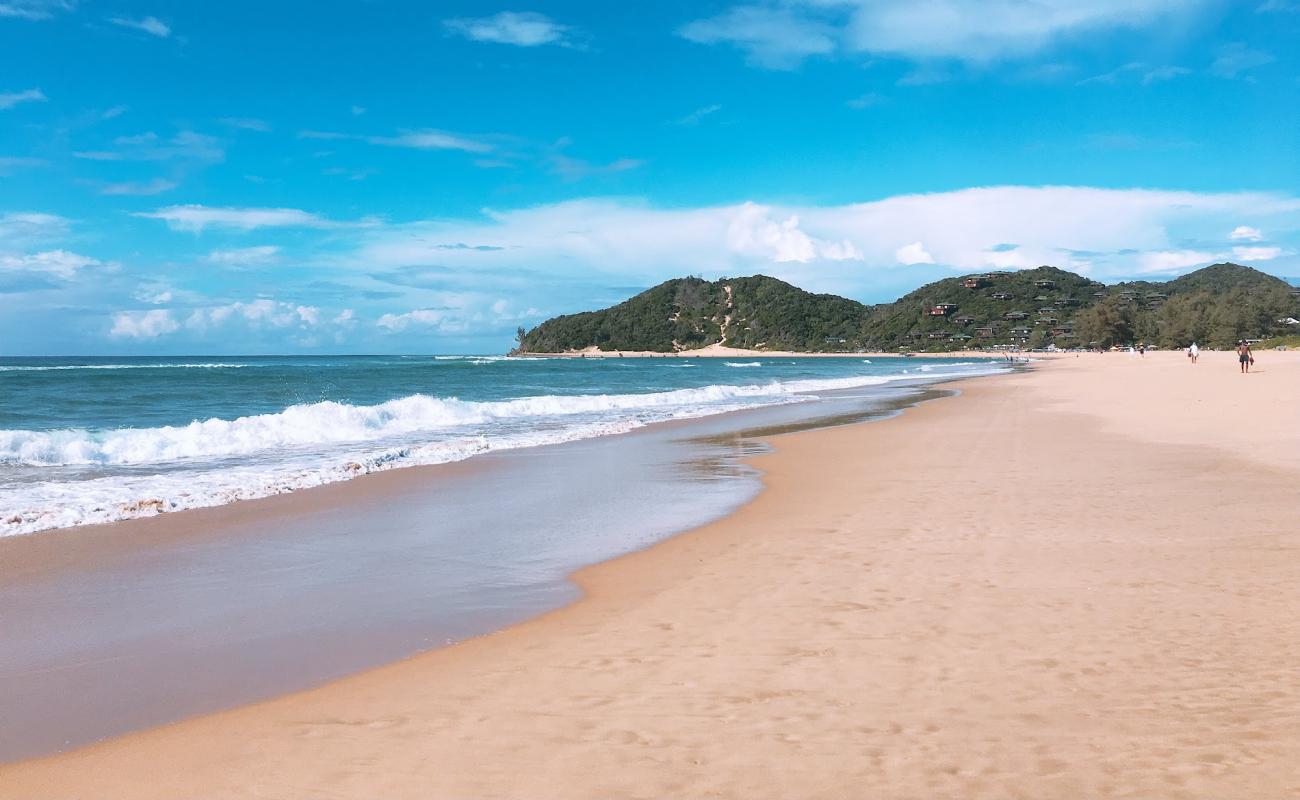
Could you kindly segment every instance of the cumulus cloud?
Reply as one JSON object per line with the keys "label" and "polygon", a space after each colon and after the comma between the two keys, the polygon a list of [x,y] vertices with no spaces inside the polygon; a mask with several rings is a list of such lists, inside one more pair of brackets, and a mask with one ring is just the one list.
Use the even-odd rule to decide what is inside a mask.
{"label": "cumulus cloud", "polygon": [[1231,241],[1250,241],[1254,242],[1262,240],[1263,234],[1259,229],[1248,226],[1242,225],[1234,228],[1230,235]]}
{"label": "cumulus cloud", "polygon": [[895,251],[895,258],[898,263],[903,265],[924,264],[935,264],[934,258],[924,247],[922,242],[918,241],[902,246]]}
{"label": "cumulus cloud", "polygon": [[156,37],[163,38],[169,37],[172,32],[170,26],[152,15],[140,18],[119,17],[109,18],[112,24],[141,31]]}
{"label": "cumulus cloud", "polygon": [[252,328],[282,329],[287,328],[315,328],[321,324],[321,310],[314,306],[301,305],[265,298],[260,298],[249,302],[240,301],[228,304],[195,309],[186,320],[185,325],[188,329],[199,331],[233,322],[241,322]]}
{"label": "cumulus cloud", "polygon": [[714,17],[694,21],[679,29],[680,36],[701,43],[727,43],[745,50],[753,62],[766,67],[789,68],[809,56],[835,52],[871,54],[917,61],[950,60],[979,63],[1034,55],[1066,40],[1126,29],[1143,29],[1197,11],[1208,4],[1207,0],[1097,0],[1082,3],[1072,0],[861,0],[792,0],[778,5],[741,3]]}
{"label": "cumulus cloud", "polygon": [[112,326],[109,332],[110,337],[118,339],[133,339],[138,340],[155,339],[161,336],[173,333],[179,329],[180,325],[172,315],[171,310],[161,309],[154,309],[145,311],[125,311],[115,313],[112,318]]}
{"label": "cumulus cloud", "polygon": [[570,46],[572,29],[555,21],[543,14],[535,12],[518,12],[504,11],[488,17],[448,19],[443,22],[447,31],[473,41],[532,47],[544,45]]}
{"label": "cumulus cloud", "polygon": [[79,272],[87,267],[98,266],[103,263],[96,259],[66,250],[59,249],[20,255],[0,255],[0,270],[15,272],[47,274],[66,281],[76,278]]}
{"label": "cumulus cloud", "polygon": [[172,229],[199,233],[209,227],[221,227],[245,231],[263,228],[325,228],[336,227],[342,225],[309,212],[290,208],[260,208],[214,207],[191,204],[165,207],[151,212],[137,212],[133,216],[164,220]]}
{"label": "cumulus cloud", "polygon": [[456,319],[448,310],[438,309],[418,309],[412,311],[398,314],[388,313],[382,315],[376,322],[377,327],[388,333],[401,332],[412,326],[433,329],[442,333],[463,331],[467,327],[463,319]]}
{"label": "cumulus cloud", "polygon": [[1232,248],[1234,258],[1244,261],[1267,261],[1275,259],[1281,256],[1283,252],[1281,248],[1273,246],[1240,246]]}
{"label": "cumulus cloud", "polygon": [[21,103],[30,102],[46,102],[48,99],[40,89],[34,88],[16,92],[0,93],[0,110],[8,110]]}
{"label": "cumulus cloud", "polygon": [[[1151,190],[1004,186],[892,197],[872,202],[835,206],[774,206],[755,203],[699,208],[656,208],[628,200],[590,199],[505,211],[488,211],[479,219],[430,221],[372,229],[347,260],[374,269],[477,270],[490,282],[492,274],[525,269],[592,280],[603,274],[622,285],[652,282],[687,273],[717,276],[763,272],[829,291],[859,291],[880,284],[901,261],[931,265],[934,270],[973,271],[1052,264],[1107,280],[1178,269],[1231,256],[1230,252],[1185,246],[1230,217],[1255,226],[1295,229],[1300,200],[1290,195],[1258,192],[1210,193]],[[484,249],[451,250],[436,245],[469,241]]]}

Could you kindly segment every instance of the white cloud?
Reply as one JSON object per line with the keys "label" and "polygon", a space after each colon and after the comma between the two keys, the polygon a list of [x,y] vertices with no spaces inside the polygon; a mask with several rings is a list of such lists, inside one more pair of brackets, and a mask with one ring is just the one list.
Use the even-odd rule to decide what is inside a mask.
{"label": "white cloud", "polygon": [[154,16],[147,16],[140,19],[121,17],[110,18],[110,22],[116,25],[141,31],[160,38],[168,38],[172,32],[169,26]]}
{"label": "white cloud", "polygon": [[192,330],[201,331],[239,321],[252,329],[284,329],[288,328],[311,329],[321,325],[321,310],[314,306],[306,306],[265,298],[260,298],[249,302],[237,302],[194,310],[186,320],[185,327]]}
{"label": "white cloud", "polygon": [[474,153],[486,153],[494,149],[491,144],[460,135],[431,129],[404,131],[395,136],[372,136],[364,137],[366,141],[378,145],[429,150],[457,150]]}
{"label": "white cloud", "polygon": [[1064,41],[1125,29],[1141,29],[1196,12],[1209,3],[1203,0],[1002,0],[793,0],[779,5],[740,4],[712,18],[691,22],[678,31],[681,36],[700,43],[730,43],[747,51],[752,61],[766,67],[789,68],[808,56],[835,52],[866,53],[915,61],[948,60],[981,63],[1033,55]]}
{"label": "white cloud", "polygon": [[1262,51],[1252,49],[1239,42],[1224,45],[1216,49],[1216,58],[1210,67],[1210,73],[1219,77],[1230,79],[1235,78],[1242,73],[1275,62],[1276,58],[1272,55]]}
{"label": "white cloud", "polygon": [[1249,241],[1256,242],[1262,240],[1263,234],[1259,229],[1248,226],[1242,225],[1234,228],[1230,235],[1231,241]]}
{"label": "white cloud", "polygon": [[1208,265],[1220,257],[1214,253],[1187,249],[1183,250],[1167,250],[1144,253],[1139,256],[1138,263],[1138,270],[1142,273],[1172,273],[1184,270],[1188,268]]}
{"label": "white cloud", "polygon": [[799,215],[792,215],[783,219],[773,219],[771,208],[747,202],[736,210],[727,228],[726,239],[729,249],[735,253],[767,260],[777,263],[786,262],[806,263],[818,259],[835,261],[861,259],[861,254],[848,239],[838,242],[821,240],[813,237],[800,228]]}
{"label": "white cloud", "polygon": [[467,329],[468,325],[464,320],[443,309],[419,309],[399,314],[385,313],[377,320],[376,325],[387,333],[395,333],[403,331],[410,327],[430,328],[442,333],[461,332]]}
{"label": "white cloud", "polygon": [[329,228],[341,225],[300,209],[282,208],[258,208],[212,207],[192,204],[164,207],[151,212],[138,212],[133,216],[163,220],[174,230],[201,232],[208,227],[222,227],[245,231],[263,228],[286,227],[315,228]]}
{"label": "white cloud", "polygon": [[0,3],[0,18],[6,17],[33,20],[44,20],[53,17],[55,12],[72,10],[74,6],[73,0],[8,0]]}
{"label": "white cloud", "polygon": [[529,47],[552,44],[559,45],[572,45],[569,37],[572,31],[570,27],[558,23],[541,13],[504,11],[488,17],[452,19],[444,20],[444,26],[448,31],[474,41]]}
{"label": "white cloud", "polygon": [[166,192],[176,188],[179,184],[177,182],[160,178],[156,178],[146,183],[136,182],[110,183],[102,185],[99,190],[99,194],[106,195],[139,196],[151,196]]}
{"label": "white cloud", "polygon": [[879,93],[869,92],[846,101],[845,105],[854,109],[860,110],[875,106],[885,101],[885,97]]}
{"label": "white cloud", "polygon": [[113,324],[108,336],[113,338],[142,339],[154,339],[177,331],[181,327],[168,309],[154,309],[146,311],[126,311],[115,313],[112,319]]}
{"label": "white cloud", "polygon": [[73,156],[79,159],[101,161],[162,161],[174,159],[194,160],[204,162],[218,162],[223,160],[225,155],[219,140],[213,137],[186,130],[178,133],[170,139],[165,139],[152,132],[129,136],[116,137],[113,142],[113,148],[106,150],[74,151]]}
{"label": "white cloud", "polygon": [[251,118],[241,118],[228,117],[218,120],[223,124],[229,127],[241,130],[248,130],[258,132],[269,132],[271,128],[270,124],[261,119]]}
{"label": "white cloud", "polygon": [[102,265],[99,260],[72,252],[60,249],[22,255],[0,255],[0,269],[17,272],[47,274],[65,280],[73,280],[83,268]]}
{"label": "white cloud", "polygon": [[[961,272],[1051,264],[1108,280],[1155,271],[1170,271],[1227,257],[1231,254],[1186,247],[1183,242],[1201,240],[1227,217],[1250,225],[1295,232],[1300,200],[1290,195],[1258,192],[1220,193],[1056,187],[1001,186],[930,194],[904,195],[866,203],[836,206],[772,206],[749,203],[727,206],[663,209],[628,200],[588,199],[506,211],[487,211],[481,219],[432,221],[376,228],[364,235],[360,248],[342,260],[372,269],[428,267],[490,276],[520,270],[573,279],[648,283],[688,273],[716,276],[764,272],[825,291],[859,292],[882,281],[901,261],[927,254],[935,267]],[[447,249],[445,242],[470,242],[475,248]],[[904,249],[919,241],[919,250]]]}
{"label": "white cloud", "polygon": [[1281,248],[1272,246],[1240,246],[1232,248],[1232,252],[1234,257],[1243,261],[1266,261],[1275,259],[1281,256],[1283,252]]}
{"label": "white cloud", "polygon": [[903,246],[897,249],[895,253],[895,258],[898,263],[903,265],[924,264],[935,264],[934,258],[924,247],[922,242],[918,241]]}
{"label": "white cloud", "polygon": [[836,32],[833,27],[790,8],[755,6],[737,6],[717,16],[688,23],[677,31],[680,36],[690,41],[703,44],[730,44],[746,52],[751,63],[773,69],[791,69],[808,56],[830,54],[836,47]]}
{"label": "white cloud", "polygon": [[28,102],[46,102],[48,99],[41,90],[36,88],[16,92],[4,93],[0,93],[0,110],[7,110],[21,103]]}
{"label": "white cloud", "polygon": [[722,106],[719,104],[712,104],[697,109],[675,121],[675,125],[690,126],[698,125],[704,118],[721,110]]}
{"label": "white cloud", "polygon": [[265,245],[231,249],[214,250],[206,257],[206,261],[220,266],[242,268],[267,265],[275,261],[280,251],[278,246]]}
{"label": "white cloud", "polygon": [[65,235],[70,225],[70,219],[53,214],[32,212],[0,213],[0,244],[6,243],[19,245],[52,240]]}
{"label": "white cloud", "polygon": [[1158,82],[1170,80],[1191,74],[1192,71],[1188,68],[1176,66],[1162,66],[1146,71],[1143,76],[1143,83],[1147,85]]}
{"label": "white cloud", "polygon": [[46,165],[48,162],[43,159],[28,157],[0,157],[0,175],[6,175],[17,169],[28,168],[32,168]]}

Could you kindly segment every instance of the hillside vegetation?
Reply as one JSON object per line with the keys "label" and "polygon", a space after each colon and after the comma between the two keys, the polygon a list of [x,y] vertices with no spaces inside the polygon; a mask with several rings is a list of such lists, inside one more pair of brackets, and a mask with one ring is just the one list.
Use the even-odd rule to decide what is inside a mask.
{"label": "hillside vegetation", "polygon": [[892,303],[870,306],[833,295],[809,293],[775,278],[760,276],[709,281],[698,278],[672,279],[608,309],[556,317],[520,334],[518,351],[556,353],[595,347],[607,351],[677,352],[715,344],[752,349],[827,352],[899,349],[937,351],[995,347],[1086,347],[1143,342],[1163,347],[1183,347],[1194,340],[1208,347],[1228,347],[1240,338],[1266,338],[1297,333],[1284,319],[1300,317],[1300,292],[1279,279],[1237,264],[1217,264],[1167,282],[1131,282],[1108,286],[1070,272],[1052,267],[962,276],[929,283]]}
{"label": "hillside vegetation", "polygon": [[862,326],[870,310],[867,306],[838,296],[809,293],[766,275],[709,282],[695,277],[669,280],[608,309],[561,316],[547,321],[521,336],[519,349],[528,352],[561,352],[594,346],[602,350],[673,352],[719,343],[742,348],[818,352],[843,348],[847,342],[862,343]]}

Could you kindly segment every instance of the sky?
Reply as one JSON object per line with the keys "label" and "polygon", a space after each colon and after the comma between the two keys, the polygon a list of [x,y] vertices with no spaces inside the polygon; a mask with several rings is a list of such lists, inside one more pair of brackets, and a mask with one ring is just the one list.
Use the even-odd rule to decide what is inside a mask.
{"label": "sky", "polygon": [[0,0],[0,355],[501,352],[517,331],[557,314],[604,307],[671,277],[764,274],[868,302],[889,301],[931,279],[989,269],[1055,265],[1099,280],[1164,279],[1227,259],[1288,278],[1300,269],[1300,0],[720,0],[716,2],[405,2],[378,0],[192,3],[126,0]]}

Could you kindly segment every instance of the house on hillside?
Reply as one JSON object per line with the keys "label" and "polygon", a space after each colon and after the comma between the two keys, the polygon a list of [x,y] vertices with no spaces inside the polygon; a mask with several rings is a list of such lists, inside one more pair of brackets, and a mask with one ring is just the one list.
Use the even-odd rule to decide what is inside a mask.
{"label": "house on hillside", "polygon": [[964,326],[968,326],[977,321],[974,317],[967,315],[964,315],[953,318],[953,323]]}
{"label": "house on hillside", "polygon": [[1037,313],[1043,316],[1049,316],[1057,310],[1051,306],[1048,306],[1037,309]]}
{"label": "house on hillside", "polygon": [[968,289],[976,289],[988,286],[991,282],[991,277],[987,275],[979,275],[966,278],[963,282],[963,286]]}
{"label": "house on hillside", "polygon": [[1041,317],[1035,321],[1035,325],[1055,325],[1059,323],[1058,319],[1051,317]]}
{"label": "house on hillside", "polygon": [[825,337],[825,344],[833,344],[840,345],[845,344],[847,340],[845,338],[835,337]]}
{"label": "house on hillside", "polygon": [[1004,319],[1011,320],[1021,320],[1026,319],[1029,315],[1025,312],[1017,311],[1011,311],[1004,314]]}
{"label": "house on hillside", "polygon": [[1006,292],[996,292],[990,295],[992,299],[999,300],[1009,300],[1014,299],[1014,295]]}
{"label": "house on hillside", "polygon": [[971,336],[963,334],[954,334],[948,338],[948,341],[954,343],[965,343],[971,340]]}
{"label": "house on hillside", "polygon": [[1049,289],[1056,287],[1055,281],[1046,279],[1034,281],[1034,287],[1042,289],[1044,288]]}
{"label": "house on hillside", "polygon": [[958,306],[952,303],[940,303],[935,305],[930,309],[929,314],[932,316],[947,316],[956,310]]}
{"label": "house on hillside", "polygon": [[1097,291],[1092,294],[1093,298],[1098,300],[1103,299],[1107,296],[1107,292],[1103,291]]}
{"label": "house on hillside", "polygon": [[980,327],[975,329],[975,335],[980,338],[991,338],[995,336],[996,330],[995,326],[991,325]]}
{"label": "house on hillside", "polygon": [[950,333],[946,331],[932,331],[927,336],[928,339],[933,340],[942,340],[949,337]]}
{"label": "house on hillside", "polygon": [[1076,304],[1076,299],[1068,297],[1063,297],[1054,301],[1054,305],[1060,307],[1072,306],[1072,305]]}

